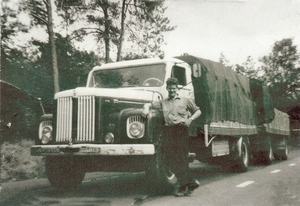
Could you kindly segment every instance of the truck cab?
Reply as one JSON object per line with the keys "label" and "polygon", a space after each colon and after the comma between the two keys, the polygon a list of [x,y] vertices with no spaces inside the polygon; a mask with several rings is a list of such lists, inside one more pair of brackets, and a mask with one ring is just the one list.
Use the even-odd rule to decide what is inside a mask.
{"label": "truck cab", "polygon": [[166,60],[155,59],[147,60],[136,60],[128,62],[121,62],[108,64],[101,66],[93,68],[89,75],[87,83],[87,87],[98,88],[109,88],[114,89],[118,88],[120,89],[139,90],[143,89],[144,90],[155,91],[161,94],[163,98],[167,98],[166,84],[166,80],[171,77],[176,77],[179,81],[180,95],[187,97],[193,98],[193,89],[191,75],[191,70],[189,65],[177,59],[171,58]]}

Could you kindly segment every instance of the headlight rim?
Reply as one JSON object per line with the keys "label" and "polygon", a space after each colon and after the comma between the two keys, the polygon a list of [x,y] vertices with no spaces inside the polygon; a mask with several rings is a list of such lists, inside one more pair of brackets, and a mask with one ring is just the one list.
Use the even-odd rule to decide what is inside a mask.
{"label": "headlight rim", "polygon": [[[140,115],[132,115],[134,116],[129,116],[127,119],[127,123],[126,127],[127,133],[128,138],[133,139],[140,139],[144,137],[145,135],[145,129],[146,127],[145,122],[145,118],[144,118]],[[136,125],[136,128],[140,128],[138,134],[136,133],[132,133],[132,126],[133,126]]]}
{"label": "headlight rim", "polygon": [[[134,123],[130,124],[129,128],[129,132],[132,137],[137,138],[138,138],[143,134],[144,126],[142,123],[138,122],[132,122]],[[136,130],[137,132],[137,133],[135,132]],[[135,128],[132,127],[137,127]]]}
{"label": "headlight rim", "polygon": [[[45,125],[41,127],[40,134],[39,138],[42,144],[48,144],[52,139],[52,135],[53,129],[52,125]],[[47,129],[47,131],[45,131],[43,130]]]}

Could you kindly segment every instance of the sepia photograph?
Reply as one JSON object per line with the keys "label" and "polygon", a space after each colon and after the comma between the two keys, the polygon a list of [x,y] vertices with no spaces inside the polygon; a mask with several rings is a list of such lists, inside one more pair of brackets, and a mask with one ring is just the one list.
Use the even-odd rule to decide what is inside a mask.
{"label": "sepia photograph", "polygon": [[0,10],[1,20],[0,121],[0,205],[6,206],[187,206],[300,206],[300,0],[2,0]]}

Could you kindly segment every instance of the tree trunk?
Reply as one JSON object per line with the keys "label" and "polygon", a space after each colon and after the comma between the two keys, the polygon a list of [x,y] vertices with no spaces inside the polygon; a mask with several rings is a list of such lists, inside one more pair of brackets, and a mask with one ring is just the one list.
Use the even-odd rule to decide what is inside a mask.
{"label": "tree trunk", "polygon": [[105,47],[105,60],[107,64],[110,60],[110,36],[109,34],[110,24],[108,12],[108,4],[105,0],[105,3],[101,6],[103,10],[104,14],[105,22],[104,39]]}
{"label": "tree trunk", "polygon": [[121,21],[121,27],[120,36],[118,48],[117,57],[117,61],[120,61],[121,59],[122,46],[123,42],[124,34],[124,23],[125,19],[126,15],[125,17],[125,12],[126,0],[123,0],[122,5]]}
{"label": "tree trunk", "polygon": [[46,4],[48,16],[48,23],[47,25],[49,38],[49,42],[51,49],[52,66],[53,70],[54,84],[54,94],[60,91],[59,82],[59,75],[57,62],[57,58],[55,42],[55,38],[53,29],[52,14],[52,9],[51,0],[47,0]]}

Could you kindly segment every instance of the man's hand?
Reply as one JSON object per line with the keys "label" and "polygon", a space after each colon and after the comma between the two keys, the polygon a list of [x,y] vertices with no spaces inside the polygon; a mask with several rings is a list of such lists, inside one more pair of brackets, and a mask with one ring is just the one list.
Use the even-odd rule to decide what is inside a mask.
{"label": "man's hand", "polygon": [[149,108],[144,108],[141,115],[142,115],[142,117],[146,118],[149,112]]}
{"label": "man's hand", "polygon": [[184,123],[186,127],[189,127],[192,122],[192,119],[187,119]]}
{"label": "man's hand", "polygon": [[150,109],[151,104],[145,104],[141,115],[142,115],[142,117],[146,118],[149,112],[149,107]]}

